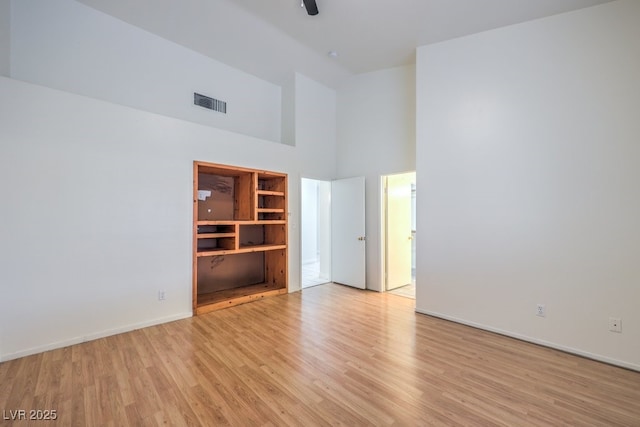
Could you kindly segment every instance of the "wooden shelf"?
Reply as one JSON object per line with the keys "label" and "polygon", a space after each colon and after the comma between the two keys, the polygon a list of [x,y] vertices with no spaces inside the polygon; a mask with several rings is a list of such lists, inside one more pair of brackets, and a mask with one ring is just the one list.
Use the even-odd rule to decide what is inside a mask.
{"label": "wooden shelf", "polygon": [[271,224],[285,224],[288,222],[285,220],[249,220],[227,221],[229,220],[222,221],[202,220],[200,221],[196,221],[196,226],[207,225],[232,225],[239,224],[240,226],[245,225],[253,225],[253,224],[257,225],[264,224],[262,225]]}
{"label": "wooden shelf", "polygon": [[233,226],[240,221],[220,220],[197,220],[196,223],[197,226],[202,225],[226,225]]}
{"label": "wooden shelf", "polygon": [[277,196],[284,197],[285,195],[285,193],[280,191],[275,191],[261,190],[257,190],[257,194],[260,196]]}
{"label": "wooden shelf", "polygon": [[258,208],[257,211],[259,213],[284,213],[284,209],[278,208]]}
{"label": "wooden shelf", "polygon": [[251,245],[240,247],[240,249],[228,249],[220,248],[206,249],[198,252],[196,257],[216,256],[237,254],[244,253],[259,252],[263,252],[275,250],[286,249],[287,245],[284,244],[280,245],[274,245],[265,244],[261,245]]}
{"label": "wooden shelf", "polygon": [[226,255],[231,254],[238,253],[238,251],[234,249],[216,248],[212,248],[208,249],[203,249],[198,251],[197,253],[197,257],[216,256]]}
{"label": "wooden shelf", "polygon": [[287,223],[287,221],[285,220],[257,220],[253,221],[249,221],[241,222],[240,225],[278,225],[278,224],[282,225]]}
{"label": "wooden shelf", "polygon": [[219,291],[206,294],[199,294],[197,297],[197,302],[196,314],[201,314],[220,309],[264,298],[264,297],[283,294],[287,293],[287,289],[281,285],[268,283],[262,283],[253,285]]}
{"label": "wooden shelf", "polygon": [[193,268],[193,313],[198,314],[247,302],[270,295],[288,292],[288,265],[287,174],[195,161],[194,165]]}
{"label": "wooden shelf", "polygon": [[200,233],[196,235],[198,239],[217,238],[231,237],[235,237],[237,235],[234,233]]}
{"label": "wooden shelf", "polygon": [[261,252],[273,250],[286,249],[288,245],[284,244],[277,245],[269,244],[263,244],[259,245],[253,245],[241,246],[237,253],[257,252]]}

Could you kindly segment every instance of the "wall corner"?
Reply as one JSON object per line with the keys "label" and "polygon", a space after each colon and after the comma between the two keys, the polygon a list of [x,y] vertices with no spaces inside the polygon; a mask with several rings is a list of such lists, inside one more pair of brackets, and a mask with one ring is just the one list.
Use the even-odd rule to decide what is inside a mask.
{"label": "wall corner", "polygon": [[11,69],[10,65],[11,61],[11,0],[0,0],[0,75],[2,76],[11,77]]}

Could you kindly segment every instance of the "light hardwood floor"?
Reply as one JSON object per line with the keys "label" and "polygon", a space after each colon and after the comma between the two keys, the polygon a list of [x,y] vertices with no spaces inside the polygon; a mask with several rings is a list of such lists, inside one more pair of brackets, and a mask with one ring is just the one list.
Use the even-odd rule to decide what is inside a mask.
{"label": "light hardwood floor", "polygon": [[[403,425],[503,425],[640,426],[640,373],[634,372],[415,313],[412,299],[329,284],[306,289],[302,292],[278,296],[191,318],[6,362],[0,364],[0,409],[7,418],[13,410],[56,409],[57,421],[15,421],[13,425],[97,426],[192,425],[276,426],[289,425]],[[4,426],[12,422],[0,419]]]}

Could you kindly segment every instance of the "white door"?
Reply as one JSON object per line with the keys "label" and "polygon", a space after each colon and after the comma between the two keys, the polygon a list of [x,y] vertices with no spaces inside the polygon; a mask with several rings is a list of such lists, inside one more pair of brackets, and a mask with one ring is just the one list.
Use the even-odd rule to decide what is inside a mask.
{"label": "white door", "polygon": [[390,290],[411,284],[412,280],[412,209],[412,184],[414,180],[414,173],[392,175],[386,176],[386,232],[385,236],[386,242],[386,289]]}
{"label": "white door", "polygon": [[366,247],[365,236],[365,177],[360,177],[351,178],[332,181],[331,198],[332,244],[332,281],[338,283],[358,288],[365,289],[365,251]]}

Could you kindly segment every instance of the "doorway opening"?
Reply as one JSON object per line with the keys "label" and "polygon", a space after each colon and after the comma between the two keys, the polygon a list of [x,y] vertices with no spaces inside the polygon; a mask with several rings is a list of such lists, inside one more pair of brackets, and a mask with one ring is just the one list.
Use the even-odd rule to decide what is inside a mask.
{"label": "doorway opening", "polygon": [[323,284],[331,281],[331,181],[326,181],[302,178],[301,183],[301,245],[302,275],[301,284],[302,288]]}
{"label": "doorway opening", "polygon": [[387,175],[382,177],[383,201],[382,211],[383,261],[382,265],[383,269],[384,289],[391,293],[415,299],[416,245],[416,172],[409,172],[400,174]]}

